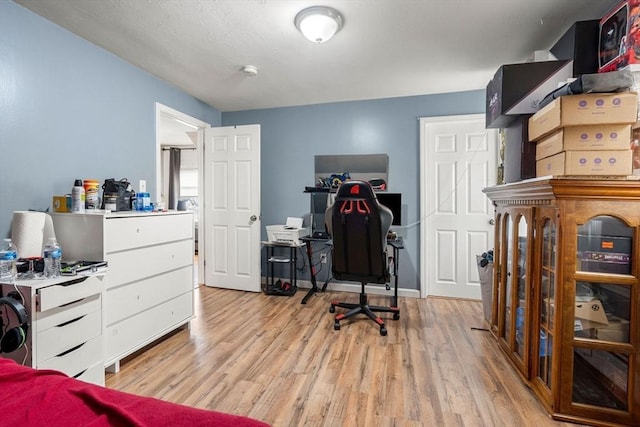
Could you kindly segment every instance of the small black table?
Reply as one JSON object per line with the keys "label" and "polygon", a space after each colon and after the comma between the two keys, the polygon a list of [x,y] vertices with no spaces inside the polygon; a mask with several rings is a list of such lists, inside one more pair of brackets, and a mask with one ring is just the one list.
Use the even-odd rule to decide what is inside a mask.
{"label": "small black table", "polygon": [[[285,295],[290,296],[294,294],[297,290],[297,252],[298,246],[292,244],[277,242],[269,242],[263,241],[262,244],[266,249],[266,264],[267,268],[266,277],[266,282],[264,290],[267,294]],[[275,291],[275,285],[274,270],[275,264],[289,264],[289,279],[291,282],[291,289],[282,291]],[[276,248],[289,249],[289,257],[280,257],[276,256],[274,251]]]}

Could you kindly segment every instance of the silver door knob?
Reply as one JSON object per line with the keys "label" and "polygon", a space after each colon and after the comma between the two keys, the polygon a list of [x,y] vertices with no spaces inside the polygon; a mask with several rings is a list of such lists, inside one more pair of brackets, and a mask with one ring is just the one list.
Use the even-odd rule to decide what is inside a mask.
{"label": "silver door knob", "polygon": [[257,220],[257,216],[256,215],[252,215],[250,218],[251,223],[252,222],[255,222]]}
{"label": "silver door knob", "polygon": [[489,222],[490,225],[495,225],[495,221],[494,219],[490,219]]}

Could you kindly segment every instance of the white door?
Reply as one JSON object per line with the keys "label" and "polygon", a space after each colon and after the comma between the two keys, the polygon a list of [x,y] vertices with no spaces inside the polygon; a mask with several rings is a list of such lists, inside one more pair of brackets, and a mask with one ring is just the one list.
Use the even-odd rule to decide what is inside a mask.
{"label": "white door", "polygon": [[260,291],[261,260],[260,181],[260,125],[248,125],[233,127],[205,128],[204,139],[204,202],[205,284],[209,286],[256,292]]}
{"label": "white door", "polygon": [[421,216],[423,220],[421,230],[421,297],[430,295],[461,298],[480,299],[481,293],[475,256],[493,247],[494,232],[493,223],[493,209],[489,200],[481,190],[496,183],[498,132],[492,129],[485,129],[485,116],[480,114],[420,119],[421,139]]}

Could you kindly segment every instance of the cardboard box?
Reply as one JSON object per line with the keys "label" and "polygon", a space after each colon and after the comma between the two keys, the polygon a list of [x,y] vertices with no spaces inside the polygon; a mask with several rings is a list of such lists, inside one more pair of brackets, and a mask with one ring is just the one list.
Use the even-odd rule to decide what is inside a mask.
{"label": "cardboard box", "polygon": [[573,77],[585,74],[598,73],[599,18],[591,20],[575,22],[554,45],[550,50],[550,53],[559,60],[567,59],[572,61],[572,67]]}
{"label": "cardboard box", "polygon": [[628,149],[626,150],[604,151],[565,151],[546,158],[536,161],[536,176],[540,177],[552,175],[557,176],[568,175],[591,176],[626,176],[631,174],[632,170],[632,151]]}
{"label": "cardboard box", "polygon": [[604,309],[600,300],[593,298],[588,301],[575,301],[574,317],[578,319],[587,320],[594,323],[599,323],[607,326],[609,322]]}
{"label": "cardboard box", "polygon": [[559,97],[535,113],[529,120],[529,141],[536,141],[563,127],[602,124],[634,124],[637,120],[638,98],[636,92],[623,92],[619,93],[606,93],[571,95]]}
{"label": "cardboard box", "polygon": [[640,51],[640,40],[638,37],[638,27],[637,23],[640,16],[640,0],[621,0],[602,17],[599,24],[600,42],[598,47],[599,65],[599,72],[606,72],[624,68],[627,66],[638,64],[640,60],[636,52]]}
{"label": "cardboard box", "polygon": [[536,149],[536,161],[564,151],[591,150],[625,150],[631,148],[631,125],[627,124],[613,124],[611,125],[593,125],[565,127],[538,141]]}
{"label": "cardboard box", "polygon": [[52,208],[54,212],[59,212],[66,213],[71,212],[71,196],[53,196],[52,203]]}
{"label": "cardboard box", "polygon": [[629,320],[623,319],[616,316],[610,316],[608,319],[608,325],[595,328],[595,338],[597,339],[615,342],[629,343]]}
{"label": "cardboard box", "polygon": [[561,83],[572,77],[572,63],[568,60],[555,60],[502,65],[496,72],[486,88],[486,128],[504,128],[510,125],[519,115],[535,113],[541,100]]}

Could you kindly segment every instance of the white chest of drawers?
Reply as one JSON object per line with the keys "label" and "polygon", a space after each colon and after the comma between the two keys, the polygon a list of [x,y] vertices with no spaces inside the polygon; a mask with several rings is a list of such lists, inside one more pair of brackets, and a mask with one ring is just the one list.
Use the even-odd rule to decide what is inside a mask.
{"label": "white chest of drawers", "polygon": [[130,212],[71,214],[53,214],[56,235],[62,247],[64,258],[95,261],[107,260],[108,264],[108,274],[105,281],[104,308],[105,367],[118,372],[120,360],[175,329],[189,324],[193,316],[194,271],[194,229],[192,212],[172,212],[165,213],[144,213]]}
{"label": "white chest of drawers", "polygon": [[[18,280],[15,285],[1,284],[2,296],[14,298],[25,306],[28,317],[28,326],[25,345],[13,352],[4,355],[26,365],[41,369],[54,369],[76,378],[104,386],[104,364],[102,310],[102,298],[104,287],[104,274],[97,275],[83,275],[43,280]],[[10,315],[9,320],[16,322]]]}

